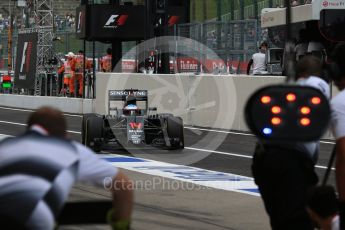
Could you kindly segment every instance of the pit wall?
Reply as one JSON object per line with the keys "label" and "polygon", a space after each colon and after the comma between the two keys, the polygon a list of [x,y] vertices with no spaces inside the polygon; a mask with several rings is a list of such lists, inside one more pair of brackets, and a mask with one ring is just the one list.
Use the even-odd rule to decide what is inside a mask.
{"label": "pit wall", "polygon": [[108,90],[113,89],[117,90],[128,89],[144,89],[148,90],[149,107],[157,107],[159,113],[172,113],[181,116],[184,120],[184,124],[189,125],[221,129],[227,129],[243,131],[248,131],[244,119],[244,105],[251,94],[256,90],[264,86],[271,84],[278,84],[284,82],[285,77],[236,75],[232,76],[226,75],[190,75],[186,74],[170,75],[154,75],[132,74],[98,73],[97,77],[96,96],[94,107],[94,111],[101,114],[106,114],[108,109],[107,94]]}
{"label": "pit wall", "polygon": [[[258,76],[236,75],[200,75],[188,74],[166,75],[125,74],[121,73],[97,73],[96,95],[96,99],[86,99],[59,97],[47,97],[0,94],[0,106],[4,106],[28,109],[34,109],[46,105],[54,106],[65,112],[81,114],[95,112],[101,114],[107,114],[108,108],[107,92],[110,90],[137,89],[148,90],[149,107],[157,107],[159,113],[171,113],[182,117],[186,125],[228,130],[249,131],[244,120],[244,107],[247,100],[254,91],[266,85],[283,83],[285,78],[280,76]],[[336,87],[332,87],[332,96],[337,93]],[[117,106],[121,107],[122,103]],[[326,136],[331,137],[328,133]]]}
{"label": "pit wall", "polygon": [[27,109],[36,109],[43,106],[52,106],[61,110],[66,113],[78,113],[76,114],[91,113],[93,110],[93,100],[91,99],[70,98],[64,97],[59,97],[37,96],[14,95],[8,94],[0,94],[0,106],[4,106],[9,107]]}

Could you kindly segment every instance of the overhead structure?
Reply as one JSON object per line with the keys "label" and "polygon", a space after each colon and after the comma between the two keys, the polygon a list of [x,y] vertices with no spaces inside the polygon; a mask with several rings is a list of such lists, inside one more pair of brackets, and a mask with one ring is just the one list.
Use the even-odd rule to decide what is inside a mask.
{"label": "overhead structure", "polygon": [[[135,41],[139,42],[156,37],[173,35],[175,26],[180,23],[189,23],[189,19],[190,5],[189,0],[144,0],[145,4],[140,4],[136,5],[130,4],[120,4],[120,0],[109,0],[109,4],[88,4],[89,1],[85,0],[76,11],[76,37],[88,41],[96,41],[108,43],[112,43],[112,52],[113,56],[112,61],[116,72],[121,72],[122,42],[129,41]],[[170,73],[169,62],[169,58],[164,54],[159,54],[160,58],[161,66],[158,70],[159,73]],[[141,65],[149,56],[150,51],[139,51],[140,57],[139,58]]]}
{"label": "overhead structure", "polygon": [[34,95],[41,95],[41,88],[42,76],[46,74],[46,70],[45,66],[48,61],[53,55],[53,22],[54,24],[53,15],[53,0],[34,0],[34,8],[35,24],[35,28],[38,34],[37,55],[36,73],[35,88]]}
{"label": "overhead structure", "polygon": [[[340,0],[337,2],[326,1],[320,0],[313,0],[311,4],[307,4],[291,7],[291,23],[298,23],[310,21],[316,21],[320,20],[323,15],[324,10],[333,10],[333,14],[335,12],[334,10],[345,10],[345,0]],[[263,8],[261,14],[261,28],[268,28],[278,26],[286,26],[286,8]]]}

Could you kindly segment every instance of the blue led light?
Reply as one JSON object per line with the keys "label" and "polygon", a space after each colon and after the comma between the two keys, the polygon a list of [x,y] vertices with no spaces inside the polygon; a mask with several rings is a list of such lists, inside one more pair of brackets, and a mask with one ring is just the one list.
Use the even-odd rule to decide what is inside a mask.
{"label": "blue led light", "polygon": [[267,135],[271,135],[272,133],[272,129],[270,128],[264,128],[263,131],[264,134]]}

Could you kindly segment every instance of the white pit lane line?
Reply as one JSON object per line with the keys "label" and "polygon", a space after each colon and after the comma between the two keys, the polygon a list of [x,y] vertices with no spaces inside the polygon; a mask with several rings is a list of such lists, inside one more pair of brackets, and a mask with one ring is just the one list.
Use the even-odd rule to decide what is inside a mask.
{"label": "white pit lane line", "polygon": [[8,137],[11,137],[8,135],[0,134],[0,141]]}
{"label": "white pit lane line", "polygon": [[[194,148],[189,147],[185,147],[185,149],[193,150],[198,151],[205,152],[209,152],[211,153],[224,155],[238,157],[251,159],[253,158],[252,156],[237,154],[225,152],[209,150]],[[316,168],[323,169],[328,169],[326,168],[328,167],[324,166],[315,165]],[[332,168],[332,170],[335,170],[335,168]]]}
{"label": "white pit lane line", "polygon": [[[215,154],[219,154],[224,155],[236,157],[251,159],[252,157],[252,156],[240,154],[238,154],[226,152],[212,150],[202,149],[190,147],[185,147],[185,149],[196,151],[207,152]],[[0,119],[0,123],[4,123],[9,124],[21,126],[26,126],[26,124],[18,123],[14,122],[2,121]],[[67,130],[67,132],[75,134],[81,134],[81,132],[77,131]],[[327,166],[323,166],[317,165],[314,167],[321,169],[327,169]],[[229,131],[222,131],[212,130],[215,131],[225,133],[238,134]],[[198,129],[200,130],[209,131],[211,130],[205,129]],[[191,129],[192,128],[186,127],[184,128],[189,129]],[[247,136],[253,134],[246,134]],[[6,134],[0,134],[1,135],[5,135],[6,137]],[[335,168],[332,168],[332,170],[335,170]],[[192,129],[196,129],[198,128],[194,128]],[[242,134],[238,133],[239,134],[241,135]],[[329,143],[331,143],[330,141]],[[334,144],[333,142],[332,144]]]}
{"label": "white pit lane line", "polygon": [[[26,124],[14,122],[4,121],[0,120],[0,123],[8,124],[12,125],[25,126],[26,126]],[[67,130],[68,133],[79,134],[81,134],[81,132],[77,131]],[[2,135],[1,133],[0,135]]]}
{"label": "white pit lane line", "polygon": [[[249,133],[236,132],[230,131],[220,130],[201,128],[192,127],[188,126],[183,127],[186,129],[192,130],[196,130],[203,131],[220,133],[229,134],[239,135],[248,136],[254,136],[253,134]],[[28,112],[32,112],[35,110],[25,109],[20,109],[16,108],[4,107],[0,106],[0,109],[16,111]],[[84,115],[70,114],[63,114],[66,116],[74,117],[78,117],[82,118],[83,116]],[[320,141],[320,143],[334,145],[335,143],[336,142],[328,141]],[[76,133],[77,132],[71,131],[72,133]]]}
{"label": "white pit lane line", "polygon": [[[218,130],[202,128],[198,128],[187,126],[185,126],[184,129],[195,130],[211,132],[222,133],[226,134],[230,134],[246,136],[251,136],[255,137],[255,135],[250,133],[235,132],[233,131]],[[333,141],[322,141],[321,139],[320,143],[327,144],[329,144],[334,145],[336,143]]]}
{"label": "white pit lane line", "polygon": [[[229,134],[239,135],[248,136],[254,136],[253,134],[249,133],[235,132],[231,131],[219,130],[210,129],[202,128],[198,128],[187,126],[183,127],[186,129],[192,130],[196,130],[203,131],[220,133]],[[16,108],[4,107],[0,106],[0,109],[16,111],[28,112],[32,112],[35,110],[25,109],[20,109]],[[63,114],[66,116],[74,117],[78,117],[82,118],[83,116],[84,115],[70,114]],[[320,143],[334,145],[335,143],[336,142],[328,141],[320,141]],[[72,133],[76,133],[77,132],[71,131]]]}
{"label": "white pit lane line", "polygon": [[[35,110],[26,109],[12,108],[8,107],[4,107],[0,106],[0,109],[7,110],[15,111],[28,112],[34,112]],[[81,118],[84,116],[82,115],[72,114],[68,114],[64,113],[65,116],[75,117],[79,117]]]}

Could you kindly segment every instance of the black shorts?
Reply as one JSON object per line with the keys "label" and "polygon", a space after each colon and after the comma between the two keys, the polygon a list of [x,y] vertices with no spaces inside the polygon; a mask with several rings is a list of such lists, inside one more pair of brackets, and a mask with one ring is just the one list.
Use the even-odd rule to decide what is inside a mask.
{"label": "black shorts", "polygon": [[266,146],[264,151],[257,149],[254,155],[252,167],[252,171],[255,182],[258,186],[265,205],[266,210],[270,217],[272,229],[313,229],[313,226],[306,211],[306,195],[309,189],[317,184],[318,180],[317,176],[314,170],[314,163],[306,154],[290,148],[285,149],[278,146]]}

